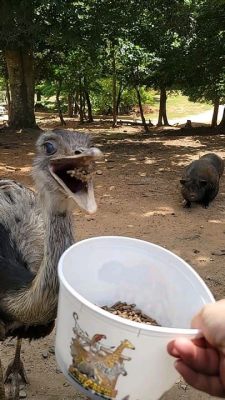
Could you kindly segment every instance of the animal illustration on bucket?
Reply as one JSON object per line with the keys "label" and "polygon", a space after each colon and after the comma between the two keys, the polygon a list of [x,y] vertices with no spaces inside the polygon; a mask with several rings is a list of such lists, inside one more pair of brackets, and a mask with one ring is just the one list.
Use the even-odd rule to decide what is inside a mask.
{"label": "animal illustration on bucket", "polygon": [[74,336],[72,339],[70,349],[71,349],[72,363],[69,368],[69,373],[72,378],[86,389],[104,398],[110,399],[114,399],[117,394],[116,386],[119,375],[126,376],[127,374],[124,363],[126,361],[130,361],[132,357],[128,357],[122,354],[125,348],[135,350],[134,345],[129,340],[125,339],[116,347],[115,346],[109,347],[103,345],[101,341],[106,339],[106,335],[97,333],[90,337],[86,331],[82,330],[78,322],[78,315],[74,311],[73,316],[75,323],[73,330]]}

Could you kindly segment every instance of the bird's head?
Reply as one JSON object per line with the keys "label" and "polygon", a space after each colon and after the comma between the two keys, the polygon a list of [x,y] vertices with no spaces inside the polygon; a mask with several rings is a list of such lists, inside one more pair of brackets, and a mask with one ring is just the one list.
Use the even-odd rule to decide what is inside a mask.
{"label": "bird's head", "polygon": [[58,131],[47,131],[40,136],[37,142],[37,155],[34,161],[33,168],[33,177],[36,183],[37,188],[41,196],[45,197],[46,202],[46,194],[52,207],[57,206],[62,208],[67,207],[75,202],[82,208],[90,213],[96,212],[97,206],[95,200],[93,186],[93,177],[95,166],[95,160],[103,156],[101,151],[95,147],[91,147],[90,141],[90,137],[86,134],[70,131],[60,130]]}

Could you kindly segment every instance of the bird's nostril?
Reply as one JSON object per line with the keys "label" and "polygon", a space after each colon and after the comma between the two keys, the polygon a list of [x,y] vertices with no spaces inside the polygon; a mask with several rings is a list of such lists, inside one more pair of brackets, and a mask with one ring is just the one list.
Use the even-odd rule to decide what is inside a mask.
{"label": "bird's nostril", "polygon": [[76,155],[81,154],[83,152],[79,150],[75,150],[74,153]]}

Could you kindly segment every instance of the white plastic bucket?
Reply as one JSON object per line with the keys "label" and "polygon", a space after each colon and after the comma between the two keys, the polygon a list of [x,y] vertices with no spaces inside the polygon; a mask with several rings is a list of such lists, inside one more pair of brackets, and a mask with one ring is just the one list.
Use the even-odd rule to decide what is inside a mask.
{"label": "white plastic bucket", "polygon": [[[169,251],[157,245],[140,240],[124,237],[97,237],[78,242],[70,247],[62,256],[59,263],[59,275],[60,285],[56,337],[56,358],[60,368],[72,385],[92,399],[101,398],[135,400],[156,400],[174,384],[178,377],[173,365],[174,361],[168,354],[166,348],[168,342],[179,336],[194,337],[199,331],[189,328],[192,317],[204,304],[214,302],[213,296],[199,275],[183,260]],[[157,320],[161,327],[152,326],[127,320],[104,311],[100,307],[104,305],[111,305],[118,301],[124,301],[130,304],[134,304],[146,314]]]}

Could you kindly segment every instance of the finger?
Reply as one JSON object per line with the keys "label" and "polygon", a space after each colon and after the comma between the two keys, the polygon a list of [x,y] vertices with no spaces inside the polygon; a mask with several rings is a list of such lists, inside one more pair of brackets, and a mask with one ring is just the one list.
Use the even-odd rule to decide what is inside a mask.
{"label": "finger", "polygon": [[[206,329],[205,324],[203,320],[203,315],[204,311],[202,309],[201,312],[193,317],[192,321],[191,322],[191,327],[195,329],[199,329],[202,333],[206,341],[209,343],[208,341],[209,337],[208,333]],[[211,341],[210,342],[211,344]]]}
{"label": "finger", "polygon": [[176,347],[176,340],[172,340],[174,341],[170,341],[167,345],[167,350],[170,355],[177,358],[180,358],[180,354]]}
{"label": "finger", "polygon": [[[169,353],[171,355],[178,358],[180,357],[180,354],[176,347],[177,340],[181,340],[179,338],[168,343],[167,348],[167,350]],[[192,341],[196,346],[204,348],[212,347],[206,340],[205,338],[196,338],[198,339],[193,339]],[[185,338],[184,340],[186,340]]]}
{"label": "finger", "polygon": [[198,328],[202,333],[208,342],[213,346],[219,348],[225,355],[225,337],[224,333],[225,329],[225,321],[223,317],[225,312],[225,300],[223,299],[215,303],[211,303],[204,306],[200,311],[192,320],[191,326],[194,328]]}
{"label": "finger", "polygon": [[218,374],[219,370],[219,357],[218,353],[215,349],[211,348],[199,347],[193,342],[185,338],[180,338],[169,343],[167,349],[169,353],[174,357],[179,358],[189,367],[197,372],[200,372],[209,375],[214,375]]}
{"label": "finger", "polygon": [[219,376],[210,376],[202,374],[193,370],[188,366],[184,364],[182,360],[177,360],[175,363],[175,367],[176,369],[182,376],[186,382],[198,390],[204,391],[205,392],[213,396],[224,397],[225,397],[225,389],[221,383]]}
{"label": "finger", "polygon": [[191,322],[191,326],[192,328],[196,328],[200,330],[202,329],[202,315],[203,311],[201,310],[199,313],[194,316]]}

